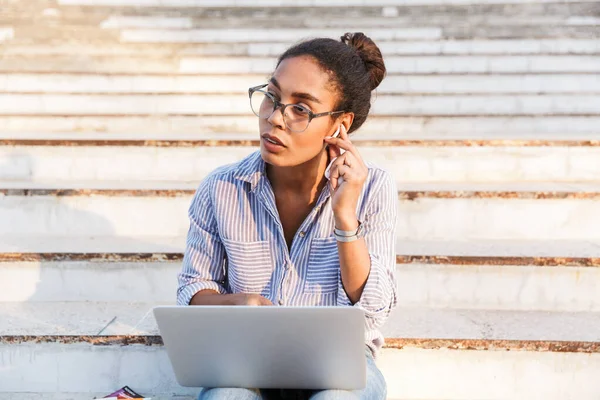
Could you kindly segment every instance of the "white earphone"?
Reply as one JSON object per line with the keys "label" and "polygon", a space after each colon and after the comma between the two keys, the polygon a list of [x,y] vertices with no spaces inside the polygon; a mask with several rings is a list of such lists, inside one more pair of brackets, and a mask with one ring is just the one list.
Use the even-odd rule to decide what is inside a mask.
{"label": "white earphone", "polygon": [[[333,163],[337,158],[336,156],[335,158],[331,160],[329,165],[327,167],[325,173],[325,175],[329,180],[330,176],[330,170]],[[336,131],[332,136],[332,138],[338,137],[340,133],[341,128],[341,124]],[[341,177],[338,177],[338,185],[341,185],[343,181],[343,177],[339,176]],[[342,148],[341,152],[343,155],[344,151]]]}
{"label": "white earphone", "polygon": [[336,131],[332,136],[334,138],[338,136],[339,136],[341,128],[341,125],[339,125],[337,130]]}

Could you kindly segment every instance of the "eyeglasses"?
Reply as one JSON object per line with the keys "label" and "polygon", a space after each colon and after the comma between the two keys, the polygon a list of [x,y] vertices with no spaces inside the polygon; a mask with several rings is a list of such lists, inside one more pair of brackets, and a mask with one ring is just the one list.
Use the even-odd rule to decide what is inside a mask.
{"label": "eyeglasses", "polygon": [[298,133],[305,131],[308,127],[311,121],[315,118],[342,113],[345,111],[335,111],[319,113],[316,114],[307,108],[299,104],[284,104],[277,100],[274,95],[263,89],[269,85],[265,84],[250,88],[249,91],[250,104],[253,112],[258,118],[269,119],[276,109],[281,108],[281,111],[285,125],[290,131]]}

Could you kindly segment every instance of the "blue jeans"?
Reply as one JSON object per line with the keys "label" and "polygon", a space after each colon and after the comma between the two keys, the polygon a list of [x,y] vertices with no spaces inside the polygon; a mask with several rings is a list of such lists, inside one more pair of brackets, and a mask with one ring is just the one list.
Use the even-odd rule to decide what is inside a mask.
{"label": "blue jeans", "polygon": [[269,389],[255,390],[239,388],[205,388],[201,389],[198,400],[277,400],[281,399],[288,400],[341,400],[350,399],[373,400],[385,400],[387,395],[387,388],[385,380],[382,374],[376,365],[371,354],[370,350],[367,349],[367,383],[364,389],[352,391],[338,390],[289,390]]}

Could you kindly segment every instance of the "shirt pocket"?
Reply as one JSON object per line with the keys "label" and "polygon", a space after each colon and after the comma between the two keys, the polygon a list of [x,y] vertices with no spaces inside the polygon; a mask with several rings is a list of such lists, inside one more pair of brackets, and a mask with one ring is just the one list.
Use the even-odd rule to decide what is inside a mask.
{"label": "shirt pocket", "polygon": [[268,241],[244,242],[223,239],[227,254],[228,261],[227,270],[228,282],[232,293],[242,293],[268,295],[273,272],[273,260],[270,245]]}
{"label": "shirt pocket", "polygon": [[304,292],[308,294],[331,294],[337,292],[340,275],[340,268],[337,241],[334,236],[326,238],[318,238],[312,240],[304,288]]}

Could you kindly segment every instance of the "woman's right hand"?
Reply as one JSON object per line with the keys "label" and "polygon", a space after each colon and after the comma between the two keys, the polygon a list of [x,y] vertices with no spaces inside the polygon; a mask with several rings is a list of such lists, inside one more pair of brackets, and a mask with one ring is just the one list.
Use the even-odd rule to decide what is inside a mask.
{"label": "woman's right hand", "polygon": [[229,295],[234,304],[231,305],[250,306],[273,306],[272,302],[266,298],[260,295],[256,294],[249,294],[240,293],[234,294]]}
{"label": "woman's right hand", "polygon": [[257,294],[247,294],[243,293],[229,294],[221,294],[213,290],[204,290],[195,294],[191,300],[189,305],[222,305],[245,306],[272,306],[271,301],[264,297]]}

